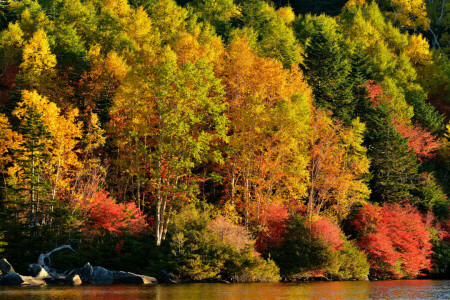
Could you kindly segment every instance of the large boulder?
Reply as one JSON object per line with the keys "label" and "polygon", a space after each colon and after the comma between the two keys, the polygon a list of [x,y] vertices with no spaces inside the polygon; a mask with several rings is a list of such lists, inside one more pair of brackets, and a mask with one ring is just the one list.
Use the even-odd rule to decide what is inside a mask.
{"label": "large boulder", "polygon": [[156,278],[159,283],[169,283],[174,284],[178,283],[178,281],[176,277],[171,273],[163,269],[158,274]]}
{"label": "large boulder", "polygon": [[0,276],[5,275],[9,273],[15,272],[11,264],[4,258],[0,260]]}
{"label": "large boulder", "polygon": [[41,265],[37,264],[30,264],[28,270],[28,274],[33,277],[41,279],[47,278],[51,278],[51,277],[48,273]]}
{"label": "large boulder", "polygon": [[131,273],[130,272],[116,271],[109,270],[99,266],[93,266],[88,263],[82,267],[74,270],[69,273],[70,275],[66,278],[71,282],[68,284],[76,284],[75,281],[79,278],[83,284],[140,284],[138,285],[147,284],[155,284],[159,282],[153,277]]}
{"label": "large boulder", "polygon": [[0,277],[0,285],[22,285],[22,284],[24,281],[20,275],[14,272],[10,272],[5,275]]}
{"label": "large boulder", "polygon": [[43,279],[39,279],[31,276],[22,276],[14,272],[10,272],[0,278],[0,285],[18,286],[19,285],[44,285],[46,284],[44,280]]}
{"label": "large boulder", "polygon": [[114,272],[99,266],[91,266],[90,263],[86,263],[83,267],[75,270],[73,274],[78,274],[81,279],[83,284],[110,284],[114,283]]}
{"label": "large boulder", "polygon": [[155,284],[159,282],[153,277],[146,276],[144,275],[140,275],[129,272],[116,271],[115,273],[114,271],[114,283],[117,284],[141,284],[139,285],[146,284]]}

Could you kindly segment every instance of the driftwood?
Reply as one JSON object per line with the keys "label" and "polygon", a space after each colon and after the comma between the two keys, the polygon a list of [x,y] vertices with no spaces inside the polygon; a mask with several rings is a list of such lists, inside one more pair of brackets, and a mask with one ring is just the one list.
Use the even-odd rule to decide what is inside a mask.
{"label": "driftwood", "polygon": [[[76,251],[69,245],[64,245],[59,247],[58,247],[49,252],[44,254],[40,254],[38,260],[38,264],[42,266],[50,275],[58,275],[60,274],[56,274],[55,271],[50,268],[51,262],[50,256],[55,252],[56,252],[63,249],[68,249],[76,253]],[[48,261],[48,265],[47,267],[46,261]]]}

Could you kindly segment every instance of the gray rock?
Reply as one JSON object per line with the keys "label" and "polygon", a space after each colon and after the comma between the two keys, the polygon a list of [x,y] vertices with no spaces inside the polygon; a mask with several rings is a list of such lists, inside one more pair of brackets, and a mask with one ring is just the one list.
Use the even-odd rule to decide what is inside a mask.
{"label": "gray rock", "polygon": [[89,262],[82,267],[77,269],[75,269],[73,273],[79,275],[83,283],[88,284],[86,283],[90,283],[93,271],[93,267],[91,266]]}
{"label": "gray rock", "polygon": [[11,272],[5,275],[0,278],[0,285],[14,285],[12,286],[18,285],[22,285],[22,283],[24,283],[23,277],[18,274],[14,272]]}
{"label": "gray rock", "polygon": [[114,283],[114,272],[99,266],[91,266],[90,263],[86,263],[82,268],[75,270],[73,274],[78,274],[81,279],[83,284],[110,284]]}
{"label": "gray rock", "polygon": [[359,277],[358,280],[363,281],[369,281],[368,275],[366,275]]}
{"label": "gray rock", "polygon": [[[99,266],[92,266],[88,263],[83,266],[83,267],[73,270],[67,280],[75,280],[74,276],[78,276],[82,283],[83,284],[140,284],[138,285],[147,284],[155,284],[159,282],[153,277],[142,275],[135,274],[130,272],[116,271],[109,270]],[[71,282],[70,284],[76,284]]]}
{"label": "gray rock", "polygon": [[99,266],[95,266],[94,265],[91,279],[91,283],[94,284],[110,284],[114,283],[114,271],[111,271]]}
{"label": "gray rock", "polygon": [[114,283],[117,284],[141,284],[139,285],[146,284],[154,284],[158,283],[156,279],[153,277],[146,276],[144,275],[140,275],[129,272],[116,271],[115,273],[114,271]]}
{"label": "gray rock", "polygon": [[13,268],[9,262],[4,258],[0,260],[0,276],[3,275],[5,275],[9,273],[15,272]]}
{"label": "gray rock", "polygon": [[51,278],[51,277],[48,273],[41,265],[37,264],[30,264],[28,270],[28,274],[33,277],[41,279],[47,278]]}
{"label": "gray rock", "polygon": [[176,277],[171,273],[163,269],[158,274],[156,278],[159,283],[170,283],[174,284],[178,283],[178,281]]}

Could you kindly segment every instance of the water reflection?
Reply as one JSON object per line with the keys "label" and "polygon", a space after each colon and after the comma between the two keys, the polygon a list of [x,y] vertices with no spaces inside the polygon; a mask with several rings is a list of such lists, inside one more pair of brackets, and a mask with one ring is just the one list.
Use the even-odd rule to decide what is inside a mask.
{"label": "water reflection", "polygon": [[251,299],[387,299],[450,299],[450,281],[414,280],[406,280],[404,281],[390,281],[358,282],[354,281],[342,282],[317,282],[293,284],[289,283],[256,284],[194,284],[143,286],[119,286],[51,287],[0,287],[0,299],[37,299],[41,300],[54,299],[99,299],[104,300],[127,299],[154,299],[158,300],[173,299],[228,299],[232,300]]}

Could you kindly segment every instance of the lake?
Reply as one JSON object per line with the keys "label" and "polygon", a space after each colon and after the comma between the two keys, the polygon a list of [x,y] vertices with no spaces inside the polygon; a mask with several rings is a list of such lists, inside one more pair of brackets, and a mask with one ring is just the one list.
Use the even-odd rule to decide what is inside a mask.
{"label": "lake", "polygon": [[200,283],[172,285],[136,286],[117,285],[113,286],[80,286],[76,287],[64,286],[20,287],[0,287],[0,299],[105,299],[109,300],[118,299],[209,299],[299,299],[450,299],[450,280],[399,280],[397,281],[369,281],[319,282],[291,283],[264,283],[242,284],[204,284]]}

